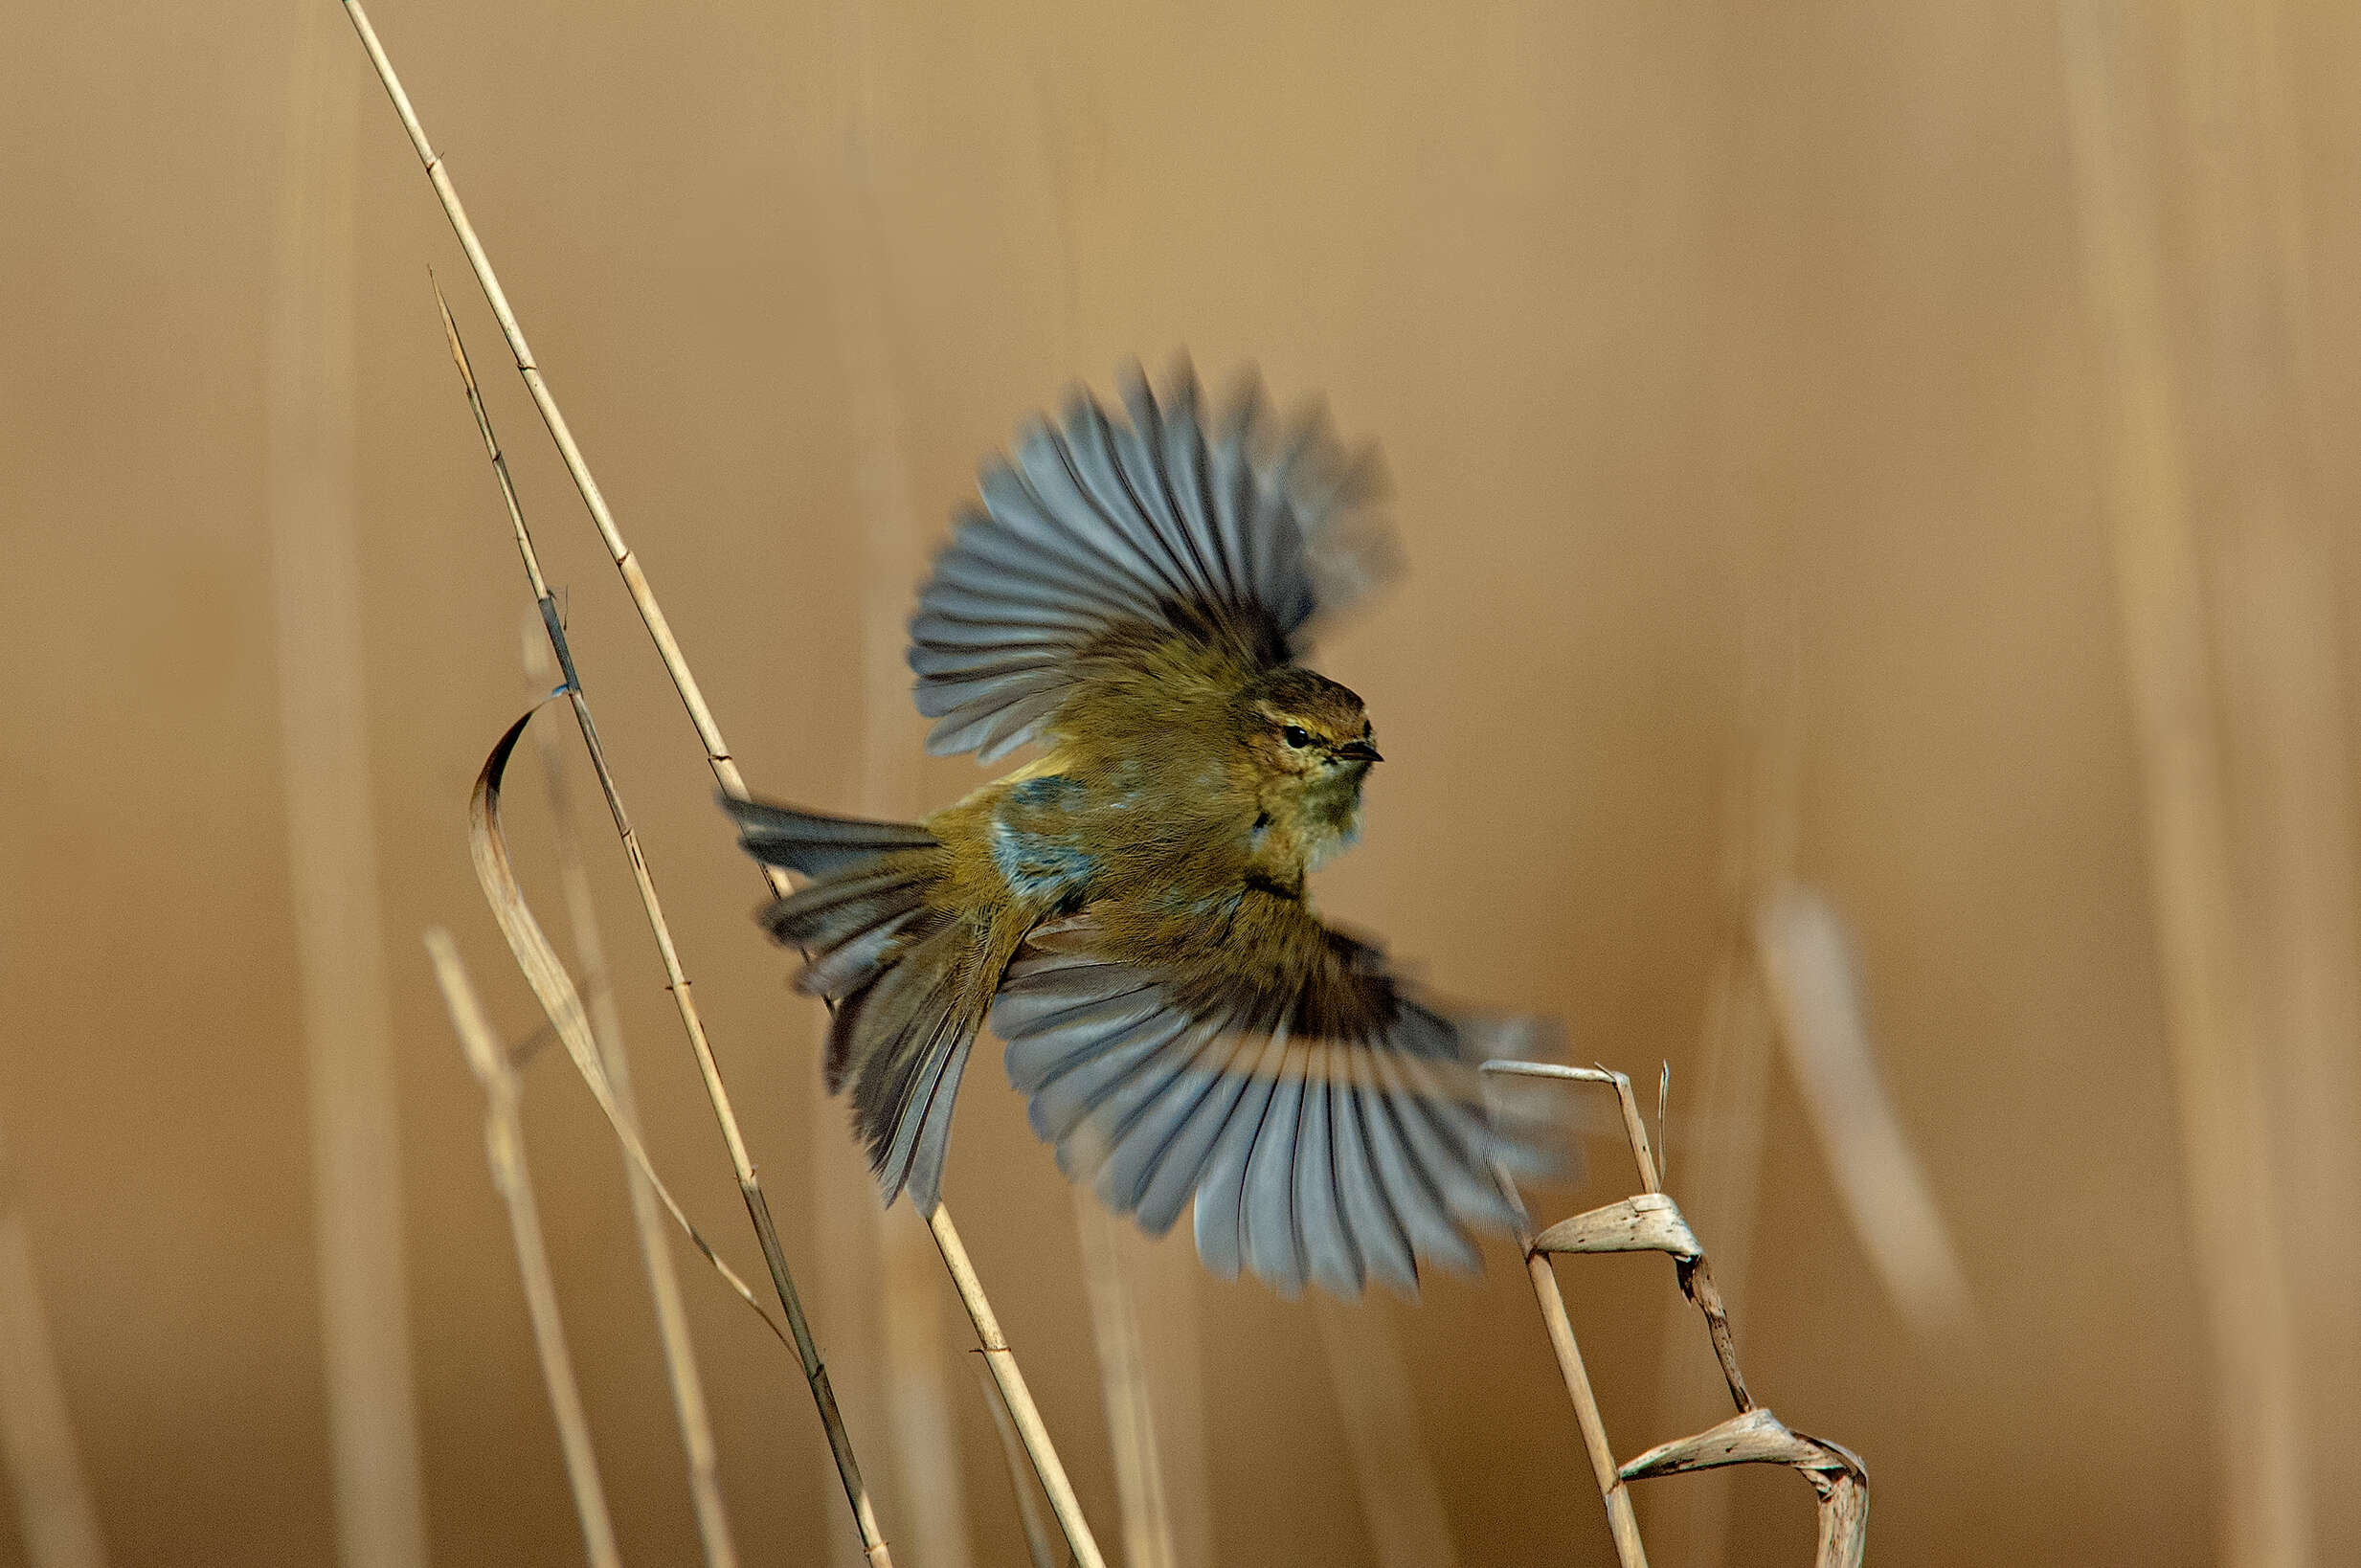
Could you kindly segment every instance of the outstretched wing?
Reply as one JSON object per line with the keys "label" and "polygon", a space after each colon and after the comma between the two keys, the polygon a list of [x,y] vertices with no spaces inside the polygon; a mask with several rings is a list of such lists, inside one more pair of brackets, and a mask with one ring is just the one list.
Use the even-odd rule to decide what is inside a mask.
{"label": "outstretched wing", "polygon": [[1291,1295],[1309,1280],[1338,1295],[1357,1295],[1368,1276],[1410,1292],[1421,1257],[1473,1271],[1479,1258],[1462,1224],[1512,1228],[1519,1214],[1494,1176],[1493,1161],[1533,1175],[1556,1165],[1534,1127],[1510,1127],[1486,1105],[1468,1028],[1405,995],[1373,950],[1326,929],[1297,901],[1248,894],[1260,907],[1240,911],[1231,925],[1251,924],[1256,963],[1223,969],[1126,958],[1130,943],[1089,912],[1038,929],[1009,970],[991,1016],[1014,1085],[1028,1096],[1030,1120],[1070,1178],[1091,1181],[1104,1203],[1160,1235],[1193,1198],[1196,1243],[1205,1265],[1228,1278],[1244,1267]]}
{"label": "outstretched wing", "polygon": [[1315,616],[1340,608],[1384,574],[1392,556],[1383,532],[1362,510],[1377,489],[1373,458],[1349,458],[1315,414],[1281,436],[1249,378],[1207,430],[1193,373],[1182,361],[1158,400],[1135,366],[1123,377],[1127,422],[1076,388],[1059,426],[1037,421],[1022,432],[1012,459],[993,459],[979,475],[980,506],[968,509],[919,595],[909,656],[919,711],[936,722],[927,745],[937,755],[975,750],[985,762],[1041,735],[1094,658],[1115,657],[1141,633],[1177,636],[1260,667],[1293,659]]}

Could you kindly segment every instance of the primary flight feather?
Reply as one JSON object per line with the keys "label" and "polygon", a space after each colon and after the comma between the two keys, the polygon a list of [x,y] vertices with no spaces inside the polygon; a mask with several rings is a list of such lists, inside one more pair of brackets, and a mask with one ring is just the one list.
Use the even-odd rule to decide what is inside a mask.
{"label": "primary flight feather", "polygon": [[909,656],[932,751],[994,758],[1032,742],[1043,754],[915,826],[846,820],[757,802],[727,800],[750,853],[809,880],[763,914],[772,936],[807,955],[796,984],[832,1003],[825,1079],[851,1106],[888,1200],[905,1190],[923,1213],[938,1202],[956,1091],[977,1032],[987,1023],[1007,1043],[1006,1069],[1066,1173],[1157,1234],[1191,1206],[1200,1256],[1225,1277],[1246,1269],[1291,1294],[1308,1281],[1351,1295],[1369,1278],[1413,1289],[1421,1258],[1476,1267],[1465,1223],[1508,1227],[1518,1216],[1490,1164],[1544,1165],[1539,1146],[1489,1110],[1476,1084],[1474,1027],[1416,1000],[1374,949],[1321,923],[1306,901],[1304,875],[1354,840],[1365,776],[1381,756],[1360,697],[1297,663],[1307,628],[1384,574],[1387,543],[1365,514],[1372,476],[1314,421],[1281,437],[1249,386],[1210,422],[1184,365],[1159,397],[1133,372],[1118,418],[1077,391],[1060,422],[1023,431],[1012,458],[994,460],[919,596]]}

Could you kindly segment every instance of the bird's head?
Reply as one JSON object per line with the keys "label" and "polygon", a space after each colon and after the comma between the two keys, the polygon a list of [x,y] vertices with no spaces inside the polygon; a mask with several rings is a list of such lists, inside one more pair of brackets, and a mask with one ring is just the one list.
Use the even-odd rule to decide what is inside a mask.
{"label": "bird's head", "polygon": [[1340,776],[1358,781],[1371,764],[1382,759],[1372,743],[1373,730],[1361,699],[1350,689],[1311,670],[1283,665],[1253,683],[1246,693],[1248,719],[1246,741],[1265,772],[1273,776],[1312,780]]}
{"label": "bird's head", "polygon": [[1308,862],[1315,864],[1347,844],[1357,831],[1362,784],[1371,765],[1382,759],[1373,743],[1373,729],[1361,699],[1350,689],[1316,673],[1294,666],[1283,666],[1261,677],[1242,694],[1242,740],[1267,809],[1298,838]]}

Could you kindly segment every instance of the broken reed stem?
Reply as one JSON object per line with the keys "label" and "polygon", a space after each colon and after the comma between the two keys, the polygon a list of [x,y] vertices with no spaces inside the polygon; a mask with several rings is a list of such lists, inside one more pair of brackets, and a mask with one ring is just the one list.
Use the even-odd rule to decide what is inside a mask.
{"label": "broken reed stem", "polygon": [[[649,871],[605,757],[555,605],[544,576],[510,478],[455,323],[438,286],[437,300],[466,396],[507,507],[517,547],[586,749],[632,869],[644,913],[663,964],[671,995],[721,1129],[737,1180],[828,1440],[866,1555],[880,1568],[890,1562],[854,1452],[769,1211],[731,1106]],[[389,67],[375,51],[373,35],[365,34],[392,86]],[[364,28],[357,7],[348,5]]]}
{"label": "broken reed stem", "polygon": [[[548,387],[440,158],[435,151],[359,0],[343,1],[511,350],[514,362],[687,711],[716,781],[731,797],[749,798],[749,792],[671,630]],[[800,1349],[809,1345],[808,1328],[786,1273],[776,1231],[711,1060],[637,847],[626,829],[625,841],[682,1011],[750,1209]],[[980,1340],[992,1319],[987,1300],[943,1207],[929,1221]],[[1061,1488],[1072,1501],[1060,1460],[1036,1414],[1030,1425],[1019,1422],[1029,1455],[1054,1499]],[[596,748],[553,609],[535,568],[528,567],[588,742]],[[1083,1568],[1095,1568],[1102,1559],[1076,1506],[1059,1515]],[[872,1542],[874,1526],[846,1444],[839,1447],[839,1466],[863,1521],[864,1544]],[[783,870],[764,866],[765,881],[779,897],[792,890]],[[827,1387],[815,1351],[805,1356],[816,1396]],[[600,761],[600,775],[620,830],[626,828]],[[1002,1338],[992,1357],[1014,1372],[1013,1356]],[[868,1546],[872,1557],[884,1561],[882,1540]],[[519,521],[520,546],[530,549]],[[831,1393],[822,1408],[833,1411]]]}
{"label": "broken reed stem", "polygon": [[[1558,1222],[1536,1238],[1520,1225],[1519,1240],[1541,1316],[1576,1412],[1622,1568],[1644,1568],[1646,1559],[1627,1488],[1632,1480],[1745,1463],[1779,1463],[1803,1473],[1819,1497],[1817,1568],[1857,1568],[1864,1553],[1868,1499],[1866,1469],[1848,1449],[1788,1429],[1768,1410],[1754,1404],[1737,1364],[1727,1315],[1702,1251],[1672,1199],[1662,1194],[1644,1118],[1628,1077],[1612,1070],[1497,1060],[1484,1064],[1486,1072],[1607,1085],[1614,1088],[1642,1187],[1642,1195]],[[1557,1252],[1664,1251],[1675,1262],[1680,1285],[1704,1318],[1739,1414],[1708,1431],[1660,1445],[1619,1467],[1614,1461],[1553,1267]],[[1495,1166],[1504,1192],[1515,1195],[1514,1181],[1504,1167]]]}
{"label": "broken reed stem", "polygon": [[1022,1374],[956,1230],[946,1205],[938,1203],[928,1221],[958,1293],[975,1325],[985,1360],[1071,1550],[1078,1568],[1105,1568],[1105,1562]]}
{"label": "broken reed stem", "polygon": [[469,1065],[484,1090],[486,1153],[494,1181],[506,1208],[538,1356],[591,1568],[620,1568],[620,1560],[563,1330],[556,1288],[546,1249],[526,1158],[519,1112],[519,1081],[508,1057],[487,1022],[448,931],[435,927],[423,935],[436,975]]}
{"label": "broken reed stem", "polygon": [[[736,1556],[719,1483],[717,1450],[662,1210],[648,1178],[627,1152],[623,1160],[633,1218],[687,1468],[687,1480],[707,1568],[735,1568]],[[589,989],[587,1017],[618,1110],[637,1134],[639,1124],[619,1017],[607,969],[571,792],[565,782],[561,741],[555,728],[538,726],[538,743],[576,966]],[[553,671],[546,638],[528,625],[524,641],[525,668],[538,697],[547,692]]]}

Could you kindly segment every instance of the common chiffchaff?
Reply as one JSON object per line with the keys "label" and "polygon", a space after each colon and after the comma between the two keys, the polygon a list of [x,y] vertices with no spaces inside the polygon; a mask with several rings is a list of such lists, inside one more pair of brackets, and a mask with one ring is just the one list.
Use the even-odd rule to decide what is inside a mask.
{"label": "common chiffchaff", "polygon": [[994,757],[1036,742],[1039,757],[913,826],[841,819],[761,803],[728,801],[751,853],[810,880],[764,913],[770,933],[807,955],[797,986],[833,1003],[824,1071],[831,1093],[844,1088],[888,1199],[905,1189],[924,1213],[937,1203],[957,1086],[981,1025],[1007,1041],[1006,1069],[1064,1170],[1158,1235],[1193,1200],[1199,1254],[1225,1278],[1244,1267],[1291,1294],[1308,1280],[1349,1295],[1369,1276],[1412,1290],[1420,1258],[1477,1267],[1463,1221],[1507,1227],[1517,1216],[1489,1166],[1546,1163],[1528,1130],[1508,1131],[1475,1087],[1473,1027],[1413,999],[1374,948],[1322,924],[1306,900],[1305,873],[1352,841],[1378,747],[1360,697],[1294,661],[1308,626],[1380,577],[1389,546],[1366,514],[1371,464],[1351,461],[1315,420],[1279,437],[1249,384],[1209,430],[1185,364],[1158,400],[1136,370],[1125,381],[1126,423],[1077,391],[1059,428],[1038,421],[981,473],[979,492],[920,593],[909,656],[932,751]]}

